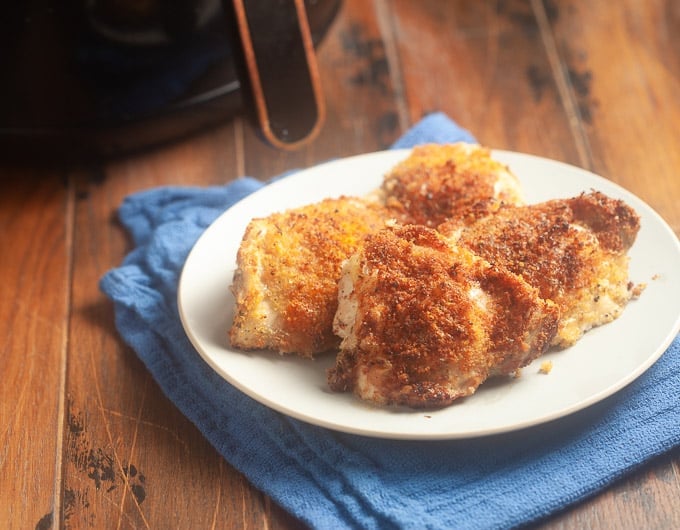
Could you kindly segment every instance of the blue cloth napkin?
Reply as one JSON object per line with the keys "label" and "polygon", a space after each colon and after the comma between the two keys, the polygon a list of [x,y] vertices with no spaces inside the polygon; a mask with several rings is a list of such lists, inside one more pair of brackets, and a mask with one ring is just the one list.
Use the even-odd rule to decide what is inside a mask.
{"label": "blue cloth napkin", "polygon": [[[634,383],[601,403],[556,422],[516,432],[471,440],[425,442],[384,440],[339,433],[300,422],[266,408],[229,385],[202,361],[182,331],[176,303],[178,277],[187,254],[206,227],[229,206],[264,185],[255,179],[244,178],[222,187],[200,188],[164,187],[129,196],[119,209],[120,220],[132,234],[135,247],[120,266],[103,276],[100,288],[114,301],[117,330],[137,353],[165,393],[200,430],[224,458],[285,509],[314,528],[362,528],[373,529],[406,528],[506,528],[532,522],[588,497],[652,458],[680,444],[680,382],[676,368],[680,363],[680,341],[677,337],[663,357]],[[425,142],[474,141],[471,135],[441,113],[428,116],[408,131],[394,147],[406,147]]]}

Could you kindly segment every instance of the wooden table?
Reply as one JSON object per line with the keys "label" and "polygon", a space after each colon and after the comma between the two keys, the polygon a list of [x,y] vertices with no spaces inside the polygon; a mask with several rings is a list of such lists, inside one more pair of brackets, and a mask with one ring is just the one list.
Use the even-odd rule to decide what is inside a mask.
{"label": "wooden table", "polygon": [[[165,184],[204,185],[224,183],[245,174],[265,179],[288,169],[308,166],[327,159],[382,149],[429,111],[443,111],[473,132],[485,145],[540,155],[584,167],[621,184],[647,202],[680,234],[680,3],[673,0],[622,0],[616,3],[584,0],[479,1],[454,0],[347,0],[318,54],[329,115],[321,135],[309,146],[293,153],[277,151],[261,143],[246,121],[239,118],[179,142],[133,156],[81,165],[38,167],[5,163],[1,164],[0,223],[2,296],[0,300],[0,329],[2,360],[0,395],[0,525],[15,528],[298,528],[300,524],[260,493],[218,455],[187,419],[166,399],[134,353],[122,343],[115,330],[112,306],[97,288],[102,273],[120,264],[131,243],[114,219],[116,208],[128,193]],[[680,452],[675,451],[647,465],[595,497],[540,524],[546,528],[680,528]]]}

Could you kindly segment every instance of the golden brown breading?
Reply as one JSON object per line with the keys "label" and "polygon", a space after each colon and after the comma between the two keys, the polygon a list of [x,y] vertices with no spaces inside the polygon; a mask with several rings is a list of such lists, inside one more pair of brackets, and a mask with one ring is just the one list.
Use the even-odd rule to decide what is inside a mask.
{"label": "golden brown breading", "polygon": [[339,287],[339,307],[335,319],[335,331],[343,338],[335,366],[328,373],[329,386],[336,391],[353,391],[359,398],[381,405],[406,405],[412,407],[434,407],[447,405],[457,398],[472,394],[490,375],[511,373],[528,363],[545,350],[555,332],[558,315],[556,306],[539,298],[537,291],[518,276],[493,266],[464,248],[451,245],[442,235],[424,226],[411,225],[384,229],[368,236],[359,251],[345,264]]}
{"label": "golden brown breading", "polygon": [[332,332],[332,322],[337,306],[337,286],[342,263],[359,245],[365,234],[380,229],[387,215],[381,205],[365,200],[347,197],[328,200],[251,221],[247,228],[237,255],[237,267],[232,288],[236,301],[234,321],[229,334],[232,346],[243,349],[265,349],[308,356],[337,347],[339,340]]}
{"label": "golden brown breading", "polygon": [[628,278],[628,257],[626,253],[634,241],[639,228],[639,218],[634,210],[621,201],[610,198],[600,192],[593,192],[570,199],[558,199],[523,207],[504,207],[494,214],[464,226],[459,223],[444,223],[439,229],[458,244],[466,247],[491,262],[519,274],[530,284],[538,288],[541,297],[552,300],[559,306],[561,314],[559,328],[553,344],[565,347],[575,343],[588,329],[611,321],[618,317],[635,292]]}
{"label": "golden brown breading", "polygon": [[[383,226],[383,220],[396,217],[402,219],[437,213],[428,224],[438,224],[440,217],[455,213],[462,215],[462,209],[473,206],[486,213],[488,204],[517,199],[518,182],[505,167],[491,159],[488,149],[466,144],[456,144],[447,146],[430,145],[417,148],[385,178],[384,185],[364,198],[343,198],[336,201],[325,201],[253,221],[247,229],[239,251],[233,290],[236,296],[236,316],[230,333],[231,345],[243,349],[270,349],[283,353],[296,353],[308,357],[334,347],[340,342],[332,333],[332,321],[337,302],[337,281],[342,261],[350,256],[363,235]],[[423,189],[434,196],[429,199],[422,197]],[[426,165],[433,168],[431,174],[423,169]]]}
{"label": "golden brown breading", "polygon": [[385,176],[382,188],[388,206],[401,223],[422,224],[434,228],[447,220],[471,215],[478,216],[495,210],[502,204],[523,204],[519,181],[506,166],[493,159],[489,150],[478,145],[463,143],[441,145],[432,144],[415,147],[407,158],[396,166]]}

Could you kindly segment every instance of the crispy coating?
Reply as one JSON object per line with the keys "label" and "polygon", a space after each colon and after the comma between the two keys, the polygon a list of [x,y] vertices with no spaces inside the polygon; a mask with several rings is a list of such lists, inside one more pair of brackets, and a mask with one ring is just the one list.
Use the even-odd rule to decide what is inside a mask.
{"label": "crispy coating", "polygon": [[424,226],[412,225],[385,229],[368,236],[360,250],[345,264],[339,290],[339,307],[335,319],[335,331],[343,338],[335,366],[328,373],[329,387],[336,391],[352,391],[361,399],[381,405],[404,405],[417,408],[446,406],[459,397],[471,395],[490,375],[510,373],[527,364],[545,350],[555,333],[558,316],[557,307],[539,297],[537,291],[518,276],[491,265],[467,250],[450,244],[442,235]]}
{"label": "crispy coating", "polygon": [[599,192],[592,192],[569,199],[558,199],[535,205],[519,207],[506,206],[495,213],[462,227],[461,223],[451,222],[444,224],[438,228],[454,240],[490,262],[520,275],[530,284],[538,289],[542,298],[553,300],[559,306],[561,315],[558,331],[553,341],[555,345],[565,347],[574,344],[588,329],[611,321],[619,316],[634,293],[634,287],[629,280],[627,251],[633,243],[640,226],[639,218],[633,209],[622,201],[610,198]]}
{"label": "crispy coating", "polygon": [[387,215],[382,206],[373,202],[349,197],[328,200],[251,221],[247,228],[237,255],[237,266],[232,287],[236,301],[234,321],[229,333],[232,346],[243,349],[267,349],[283,353],[295,353],[306,356],[336,348],[340,341],[332,332],[332,322],[337,306],[337,286],[342,263],[358,246],[366,234],[377,230],[382,226]]}
{"label": "crispy coating", "polygon": [[388,206],[402,223],[422,224],[432,228],[450,219],[471,216],[480,216],[493,211],[503,204],[523,204],[519,181],[506,166],[493,159],[489,150],[478,145],[463,143],[441,145],[431,144],[415,147],[407,158],[396,166],[385,176],[382,188]]}
{"label": "crispy coating", "polygon": [[244,235],[237,259],[237,266],[232,289],[236,297],[235,320],[229,333],[232,346],[242,349],[268,349],[282,353],[295,353],[308,357],[336,347],[340,341],[332,334],[332,322],[337,303],[337,282],[342,261],[351,255],[364,235],[383,226],[383,221],[394,218],[411,221],[416,218],[434,226],[442,218],[455,213],[464,216],[464,209],[475,206],[478,215],[486,211],[489,204],[517,200],[518,186],[516,178],[502,165],[492,160],[487,149],[466,144],[455,144],[446,146],[431,145],[415,148],[411,155],[386,176],[382,186],[363,198],[344,197],[334,200],[329,200],[252,221]]}
{"label": "crispy coating", "polygon": [[[549,343],[564,347],[575,343],[589,328],[614,320],[639,289],[628,281],[628,251],[639,229],[639,218],[629,206],[596,192],[565,200],[523,207],[518,179],[503,165],[493,160],[488,149],[466,144],[420,146],[387,173],[381,187],[365,197],[340,197],[251,221],[239,249],[232,290],[236,298],[235,315],[229,335],[233,348],[264,349],[309,357],[339,347],[340,339],[333,332],[334,315],[343,347],[329,381],[335,390],[353,390],[365,399],[418,406],[443,404],[469,392],[489,375],[510,373],[529,361]],[[414,315],[422,314],[422,329],[409,328],[416,338],[407,357],[430,363],[429,353],[442,345],[450,351],[469,351],[469,366],[442,369],[413,364],[382,371],[411,379],[399,391],[360,390],[381,387],[380,370],[365,368],[387,362],[381,357],[369,362],[369,342],[352,345],[362,331],[349,324],[370,319],[359,314],[358,299],[346,286],[369,284],[359,273],[356,254],[342,274],[342,263],[360,249],[365,236],[385,238],[388,232],[379,232],[391,218],[402,224],[421,225],[388,240],[391,249],[410,247],[405,259],[424,259],[424,270],[439,260],[462,259],[464,276],[438,276],[456,303],[428,314],[413,298]],[[367,314],[379,319],[390,294],[383,284],[376,300],[361,299],[361,309],[377,303]],[[413,294],[427,291],[428,277],[412,268],[409,286]],[[406,276],[395,256],[386,254],[397,278]],[[449,242],[445,245],[429,232],[418,229],[436,226]],[[416,326],[418,318],[402,313],[396,323]],[[396,341],[405,327],[390,330],[382,323],[383,342],[392,332]],[[404,294],[400,292],[391,311],[402,311]],[[524,281],[537,291],[529,296]],[[422,382],[408,374],[424,373]],[[550,333],[549,318],[554,320],[555,333]],[[369,374],[375,381],[363,384]],[[372,351],[381,351],[379,343]]]}

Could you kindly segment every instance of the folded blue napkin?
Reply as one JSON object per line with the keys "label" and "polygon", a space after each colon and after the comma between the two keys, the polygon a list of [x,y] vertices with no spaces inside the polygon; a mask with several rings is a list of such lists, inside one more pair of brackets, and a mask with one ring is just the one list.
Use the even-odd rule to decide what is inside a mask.
{"label": "folded blue napkin", "polygon": [[[680,363],[680,341],[677,337],[661,359],[632,384],[603,402],[553,423],[506,434],[468,440],[442,441],[402,441],[377,439],[335,432],[297,421],[257,403],[223,380],[200,358],[185,335],[179,319],[176,300],[178,279],[186,257],[203,230],[232,204],[264,185],[255,179],[243,178],[225,186],[205,188],[165,187],[130,195],[120,207],[119,218],[132,235],[135,247],[120,266],[103,276],[100,287],[114,302],[117,329],[125,341],[135,350],[165,393],[201,431],[227,461],[285,509],[313,528],[362,528],[373,529],[406,528],[507,528],[535,521],[588,497],[638,466],[680,444],[680,382],[676,368]],[[471,135],[442,114],[431,114],[409,130],[394,147],[407,147],[426,142],[474,141]]]}

